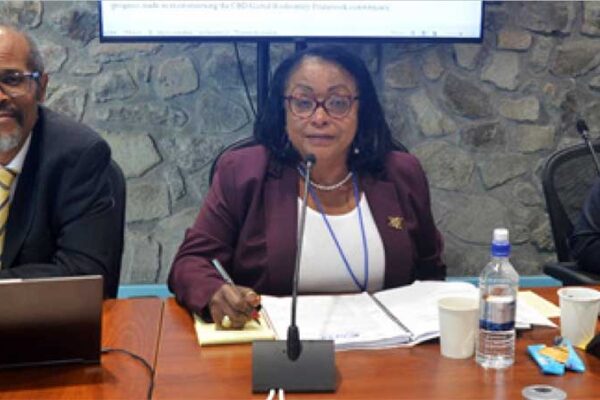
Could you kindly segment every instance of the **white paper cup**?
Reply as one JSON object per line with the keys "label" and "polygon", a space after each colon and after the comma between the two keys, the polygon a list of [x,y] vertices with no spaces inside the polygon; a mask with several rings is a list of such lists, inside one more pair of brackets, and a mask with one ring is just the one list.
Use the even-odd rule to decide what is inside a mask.
{"label": "white paper cup", "polygon": [[582,349],[585,348],[594,335],[600,306],[600,292],[591,288],[577,287],[566,287],[558,290],[561,316],[560,318],[561,332],[562,337],[570,340],[573,345]]}
{"label": "white paper cup", "polygon": [[478,299],[473,297],[447,297],[439,300],[438,303],[440,334],[440,349],[443,356],[456,359],[462,359],[471,357],[474,353],[478,322]]}

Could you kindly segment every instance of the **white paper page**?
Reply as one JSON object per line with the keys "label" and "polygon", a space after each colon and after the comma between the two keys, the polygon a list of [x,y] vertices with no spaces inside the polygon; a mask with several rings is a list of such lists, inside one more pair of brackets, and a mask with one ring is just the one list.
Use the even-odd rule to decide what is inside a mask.
{"label": "white paper page", "polygon": [[[362,348],[371,347],[366,345],[367,343],[381,341],[387,343],[387,339],[395,338],[398,343],[407,341],[409,335],[405,332],[383,312],[379,306],[365,293],[346,295],[298,296],[296,323],[299,328],[301,339],[333,339],[338,347],[346,347],[351,344],[366,344],[360,346],[349,346]],[[278,338],[285,339],[290,321],[291,297],[275,297],[262,295],[261,302],[269,317]]]}
{"label": "white paper page", "polygon": [[554,327],[558,326],[539,312],[533,307],[524,301],[517,301],[516,320],[516,328],[529,328],[533,325],[541,326]]}
{"label": "white paper page", "polygon": [[526,303],[547,318],[556,318],[560,317],[560,308],[551,302],[545,299],[531,290],[527,290],[523,291],[520,291],[518,295],[518,301]]}
{"label": "white paper page", "polygon": [[464,296],[478,298],[479,292],[477,288],[471,284],[464,282],[422,281],[417,281],[407,286],[385,290],[374,295],[384,306],[414,334],[416,341],[423,336],[430,337],[436,337],[439,333],[438,308],[437,303],[440,298],[451,296]]}

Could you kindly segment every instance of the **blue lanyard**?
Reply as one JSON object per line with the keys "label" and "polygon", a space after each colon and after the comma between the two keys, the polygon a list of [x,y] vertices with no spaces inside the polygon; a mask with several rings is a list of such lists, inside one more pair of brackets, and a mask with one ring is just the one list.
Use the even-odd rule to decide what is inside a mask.
{"label": "blue lanyard", "polygon": [[355,173],[352,178],[353,185],[353,189],[357,210],[358,208],[358,217],[360,226],[364,258],[364,281],[362,285],[360,284],[349,263],[329,222],[321,204],[312,187],[309,184],[309,192],[315,203],[323,219],[334,242],[347,270],[355,284],[360,291],[366,291],[368,283],[368,274],[369,270],[368,259],[368,250],[364,225],[361,208],[360,209],[358,187],[356,175]]}

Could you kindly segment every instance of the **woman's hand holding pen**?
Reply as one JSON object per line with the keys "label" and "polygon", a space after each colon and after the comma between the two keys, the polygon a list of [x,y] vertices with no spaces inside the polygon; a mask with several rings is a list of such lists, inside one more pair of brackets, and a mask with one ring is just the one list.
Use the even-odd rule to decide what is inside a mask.
{"label": "woman's hand holding pen", "polygon": [[260,306],[260,296],[250,288],[241,286],[233,286],[226,283],[214,294],[209,304],[209,309],[213,320],[221,329],[241,329],[250,319],[257,319]]}

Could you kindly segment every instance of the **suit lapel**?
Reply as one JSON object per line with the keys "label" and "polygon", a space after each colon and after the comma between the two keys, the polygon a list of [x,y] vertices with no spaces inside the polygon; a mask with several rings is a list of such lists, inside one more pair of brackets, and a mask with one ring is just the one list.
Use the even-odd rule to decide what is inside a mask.
{"label": "suit lapel", "polygon": [[41,131],[39,127],[43,118],[40,110],[40,118],[32,133],[31,143],[23,165],[22,172],[18,177],[17,185],[9,210],[6,235],[4,247],[2,254],[2,264],[3,268],[11,268],[24,242],[26,235],[30,228],[33,220],[36,200],[35,192],[38,185],[36,184],[39,168],[40,156]]}
{"label": "suit lapel", "polygon": [[269,287],[276,288],[280,295],[291,293],[294,267],[294,262],[296,255],[297,216],[298,182],[295,170],[283,166],[280,177],[269,177],[266,182],[265,198],[267,254],[269,277]]}
{"label": "suit lapel", "polygon": [[405,225],[405,217],[395,185],[391,182],[367,177],[362,181],[363,189],[367,198],[372,215],[383,243],[385,256],[385,264],[384,287],[391,287],[411,282],[413,278],[410,266],[413,264],[411,247],[408,229]]}

